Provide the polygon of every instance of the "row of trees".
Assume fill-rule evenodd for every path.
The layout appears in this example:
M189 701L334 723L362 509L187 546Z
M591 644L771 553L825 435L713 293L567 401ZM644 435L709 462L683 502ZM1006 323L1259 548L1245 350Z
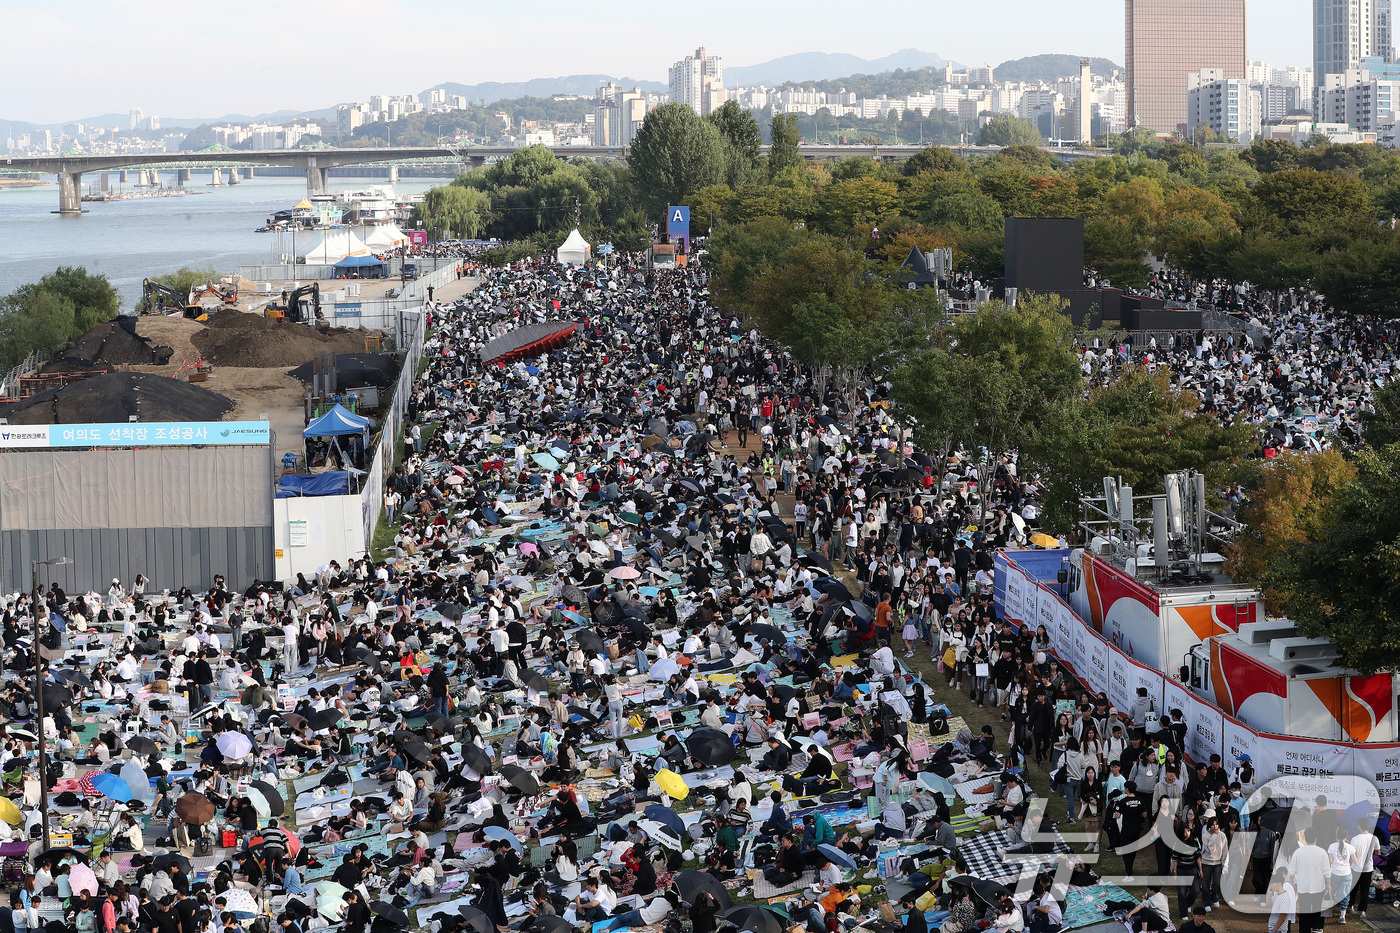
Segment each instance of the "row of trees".
M35 283L24 285L0 299L0 368L7 369L22 362L34 351L55 351L92 328L120 314L120 295L104 275L88 273L84 267L61 266Z

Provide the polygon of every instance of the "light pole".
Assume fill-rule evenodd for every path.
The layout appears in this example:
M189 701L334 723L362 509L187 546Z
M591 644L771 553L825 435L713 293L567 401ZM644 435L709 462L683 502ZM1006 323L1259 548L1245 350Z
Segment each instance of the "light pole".
M44 727L43 686L43 668L40 652L40 634L39 613L40 599L38 570L40 566L54 566L70 564L71 560L67 556L32 561L32 579L33 603L31 607L34 670L34 685L37 723L38 753L38 772L40 796L39 805L42 816L43 836L45 851L51 846L48 808L46 738Z

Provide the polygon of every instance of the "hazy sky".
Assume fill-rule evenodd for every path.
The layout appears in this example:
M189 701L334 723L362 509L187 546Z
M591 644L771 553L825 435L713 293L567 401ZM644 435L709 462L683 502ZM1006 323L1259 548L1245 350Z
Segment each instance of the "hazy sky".
M241 0L191 3L186 0L0 0L6 34L0 64L0 118L49 123L141 107L147 114L187 117L319 108L380 93L415 93L446 80L470 84L591 72L665 81L667 65L703 43L729 65L747 65L803 51L846 52L873 59L904 48L916 48L975 65L1042 53L1088 54L1123 62L1124 0L975 0L867 0L863 2L715 0L687 3L600 4L543 0L508 2L425 0ZM1249 57L1286 65L1311 63L1310 0L1255 0L1249 22Z

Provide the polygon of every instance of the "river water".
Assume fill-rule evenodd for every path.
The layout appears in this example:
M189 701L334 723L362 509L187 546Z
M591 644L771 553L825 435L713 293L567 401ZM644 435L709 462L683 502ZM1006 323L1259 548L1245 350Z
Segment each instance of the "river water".
M253 178L235 186L208 187L207 175L196 175L190 187L203 193L180 197L85 203L82 217L59 217L57 185L29 188L0 189L0 296L39 278L61 265L78 265L106 275L120 291L126 311L140 299L142 279L188 266L234 273L239 265L274 261L280 252L292 252L289 235L254 232L277 210L289 208L306 195L305 178L286 177ZM414 177L392 185L399 194L418 193L451 180ZM333 190L356 190L387 183L381 178L331 178ZM298 233L296 250L303 255L320 240L320 232Z

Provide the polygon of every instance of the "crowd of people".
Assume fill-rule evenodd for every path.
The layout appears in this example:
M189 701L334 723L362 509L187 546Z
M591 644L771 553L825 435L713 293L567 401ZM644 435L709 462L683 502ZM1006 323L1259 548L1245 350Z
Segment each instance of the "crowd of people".
M1081 852L1116 851L1130 876L1150 849L1157 877L1172 877L1185 930L1246 884L1310 933L1324 906L1311 850L1330 846L1326 904L1363 913L1377 837L1319 800L1306 838L1282 831L1246 760L1186 763L1181 715L1142 704L1121 711L1082 691L1053 658L1046 634L999 620L992 601L992 554L1037 529L1037 484L1008 456L988 465L916 451L889 414L882 385L842 392L709 303L703 268L652 274L624 260L607 268L566 269L544 260L485 270L474 292L433 306L423 372L408 406L407 457L389 479L385 505L397 533L390 551L328 563L309 578L158 593L143 579L100 596L49 589L37 608L22 596L5 608L4 636L21 671L46 654L24 643L31 611L78 663L48 663L43 711L18 679L6 695L12 720L37 717L53 760L45 779L71 846L43 847L41 809L27 786L12 823L0 801L0 840L26 841L11 889L14 929L27 933L53 917L80 932L227 933L273 906L273 923L290 933L341 923L351 933L435 924L440 933L656 927L779 929L732 900L779 898L810 933L895 920L881 900L905 905L907 931L1060 930L1075 893L1099 881L1061 836L1074 826ZM494 355L514 328L552 320L578 323L573 341L542 356ZM1240 348L1160 348L1164 365L1273 367ZM0 769L36 773L35 732L4 726ZM1159 884L1122 911L1137 929L1167 929L1173 914ZM1043 766L1068 805L1057 831L1026 775ZM1335 357L1368 358L1342 335L1296 369L1304 383ZM1003 724L969 730L943 701L960 691ZM1208 403L1264 398L1231 389Z

